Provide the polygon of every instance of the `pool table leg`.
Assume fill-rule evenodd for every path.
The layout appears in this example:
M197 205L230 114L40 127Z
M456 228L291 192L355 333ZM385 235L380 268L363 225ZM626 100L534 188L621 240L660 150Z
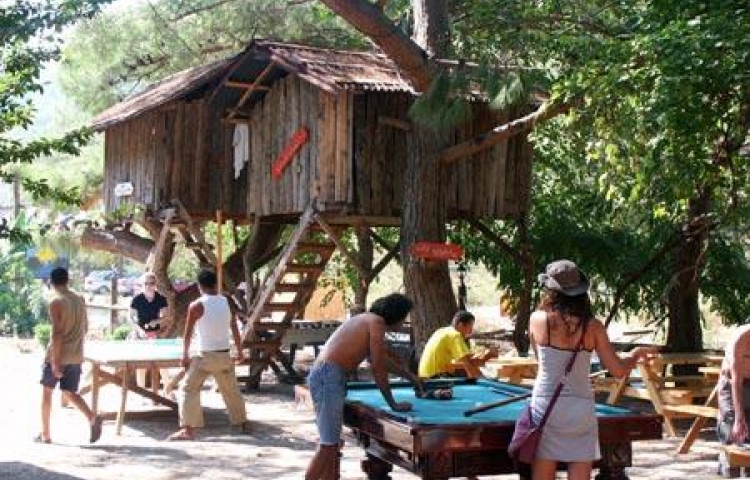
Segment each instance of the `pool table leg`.
M618 467L613 468L605 467L600 467L598 473L595 477L595 480L629 480L629 477L625 473L624 468Z
M391 480L390 473L393 468L391 464L382 460L371 454L367 454L367 458L361 461L361 468L363 472L367 474L368 480Z

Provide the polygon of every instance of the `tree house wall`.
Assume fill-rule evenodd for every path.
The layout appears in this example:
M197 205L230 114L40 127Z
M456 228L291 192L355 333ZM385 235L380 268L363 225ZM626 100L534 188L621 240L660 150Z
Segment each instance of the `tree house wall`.
M298 215L314 197L320 211L376 217L399 217L401 213L406 162L408 132L387 122L392 119L408 122L408 110L413 98L409 94L393 92L341 92L335 96L291 74L276 81L262 99L245 107L250 136L250 158L238 178L234 178L233 124L223 120L228 109L236 107L217 96L210 104L204 99L177 101L108 128L105 139L105 203L107 211L112 211L123 201L142 205L155 212L173 198L179 198L192 215L212 218L216 209L221 209L226 217L247 218L255 216ZM448 167L444 189L450 217L497 218L514 217L529 207L531 168L531 148L525 135L519 135L469 159L461 160ZM453 143L460 143L511 119L521 112L498 112L490 110L486 104L474 103L471 121L447 133ZM296 132L303 127L309 129L309 138L278 179L272 178L271 169ZM116 198L114 186L122 182L131 182L135 188L132 197Z

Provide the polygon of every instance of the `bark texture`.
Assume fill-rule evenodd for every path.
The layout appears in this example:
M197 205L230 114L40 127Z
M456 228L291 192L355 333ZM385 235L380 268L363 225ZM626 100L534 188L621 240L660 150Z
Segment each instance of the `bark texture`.
M703 224L707 214L711 209L711 193L709 189L703 189L689 204L689 216L685 230L687 234L681 237L681 241L676 250L672 271L675 272L668 289L669 322L666 343L668 350L676 352L692 352L701 351L703 347L703 340L699 304L700 280L703 263L703 257L708 239L709 231Z

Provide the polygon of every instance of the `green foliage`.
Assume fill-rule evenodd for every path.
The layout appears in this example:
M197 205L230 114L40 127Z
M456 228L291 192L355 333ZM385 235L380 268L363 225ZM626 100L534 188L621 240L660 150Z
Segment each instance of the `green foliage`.
M47 348L51 339L52 328L51 324L47 323L41 323L34 326L34 337L37 341L42 347Z
M65 48L62 79L65 90L74 97L85 110L95 113L142 89L147 85L172 73L237 53L253 38L277 39L321 46L363 46L363 40L333 14L317 2L289 2L278 0L194 0L178 2L163 0L133 4L103 11L103 14L77 26Z
M131 324L122 324L117 327L111 334L111 340L126 340L131 332Z
M454 3L455 20L452 33L457 56L494 68L510 64L524 72L531 72L534 79L523 79L527 90L541 88L553 99L570 102L576 107L570 114L535 131L534 201L530 229L539 269L549 259L567 256L578 261L597 280L596 298L604 308L611 302L613 290L652 258L658 259L653 268L640 274L624 299L626 309L657 320L666 317L665 294L673 281L673 253L660 255L660 248L691 222L690 204L703 191L711 200L707 216L719 226L711 231L705 254L699 260L701 292L712 308L730 323L744 322L750 312L746 298L748 267L745 250L749 169L742 147L747 143L750 124L750 8L741 1L713 2L604 2L597 0L518 2L511 0L462 0ZM520 286L518 269L503 255L480 245L475 253L499 271L502 283ZM513 225L499 224L495 227L514 243L518 239Z
M30 127L34 113L30 94L41 92L40 72L43 65L59 57L59 45L62 27L70 25L79 19L90 17L97 11L100 0L42 0L36 1L16 0L0 10L0 113L0 181L12 182L19 173L17 166L29 164L41 157L55 153L76 154L90 137L91 133L85 129L69 132L57 138L38 138L30 140L19 140L14 132ZM64 203L76 203L80 197L77 189L52 187L46 179L21 176L23 188L35 199L51 199ZM3 221L0 225L0 238L12 238L15 242L22 234Z
M2 333L7 334L15 331L21 335L30 335L36 323L42 318L46 318L41 282L33 278L32 274L26 266L25 255L26 244L20 243L11 243L7 241L0 240L0 320L2 327ZM19 231L29 232L25 223L20 223ZM25 219L23 215L18 219Z

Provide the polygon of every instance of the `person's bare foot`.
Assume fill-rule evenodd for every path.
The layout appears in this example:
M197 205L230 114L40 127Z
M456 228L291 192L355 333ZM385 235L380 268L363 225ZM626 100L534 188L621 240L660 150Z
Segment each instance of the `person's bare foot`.
M195 435L190 429L183 428L166 437L166 441L191 441L195 440Z

